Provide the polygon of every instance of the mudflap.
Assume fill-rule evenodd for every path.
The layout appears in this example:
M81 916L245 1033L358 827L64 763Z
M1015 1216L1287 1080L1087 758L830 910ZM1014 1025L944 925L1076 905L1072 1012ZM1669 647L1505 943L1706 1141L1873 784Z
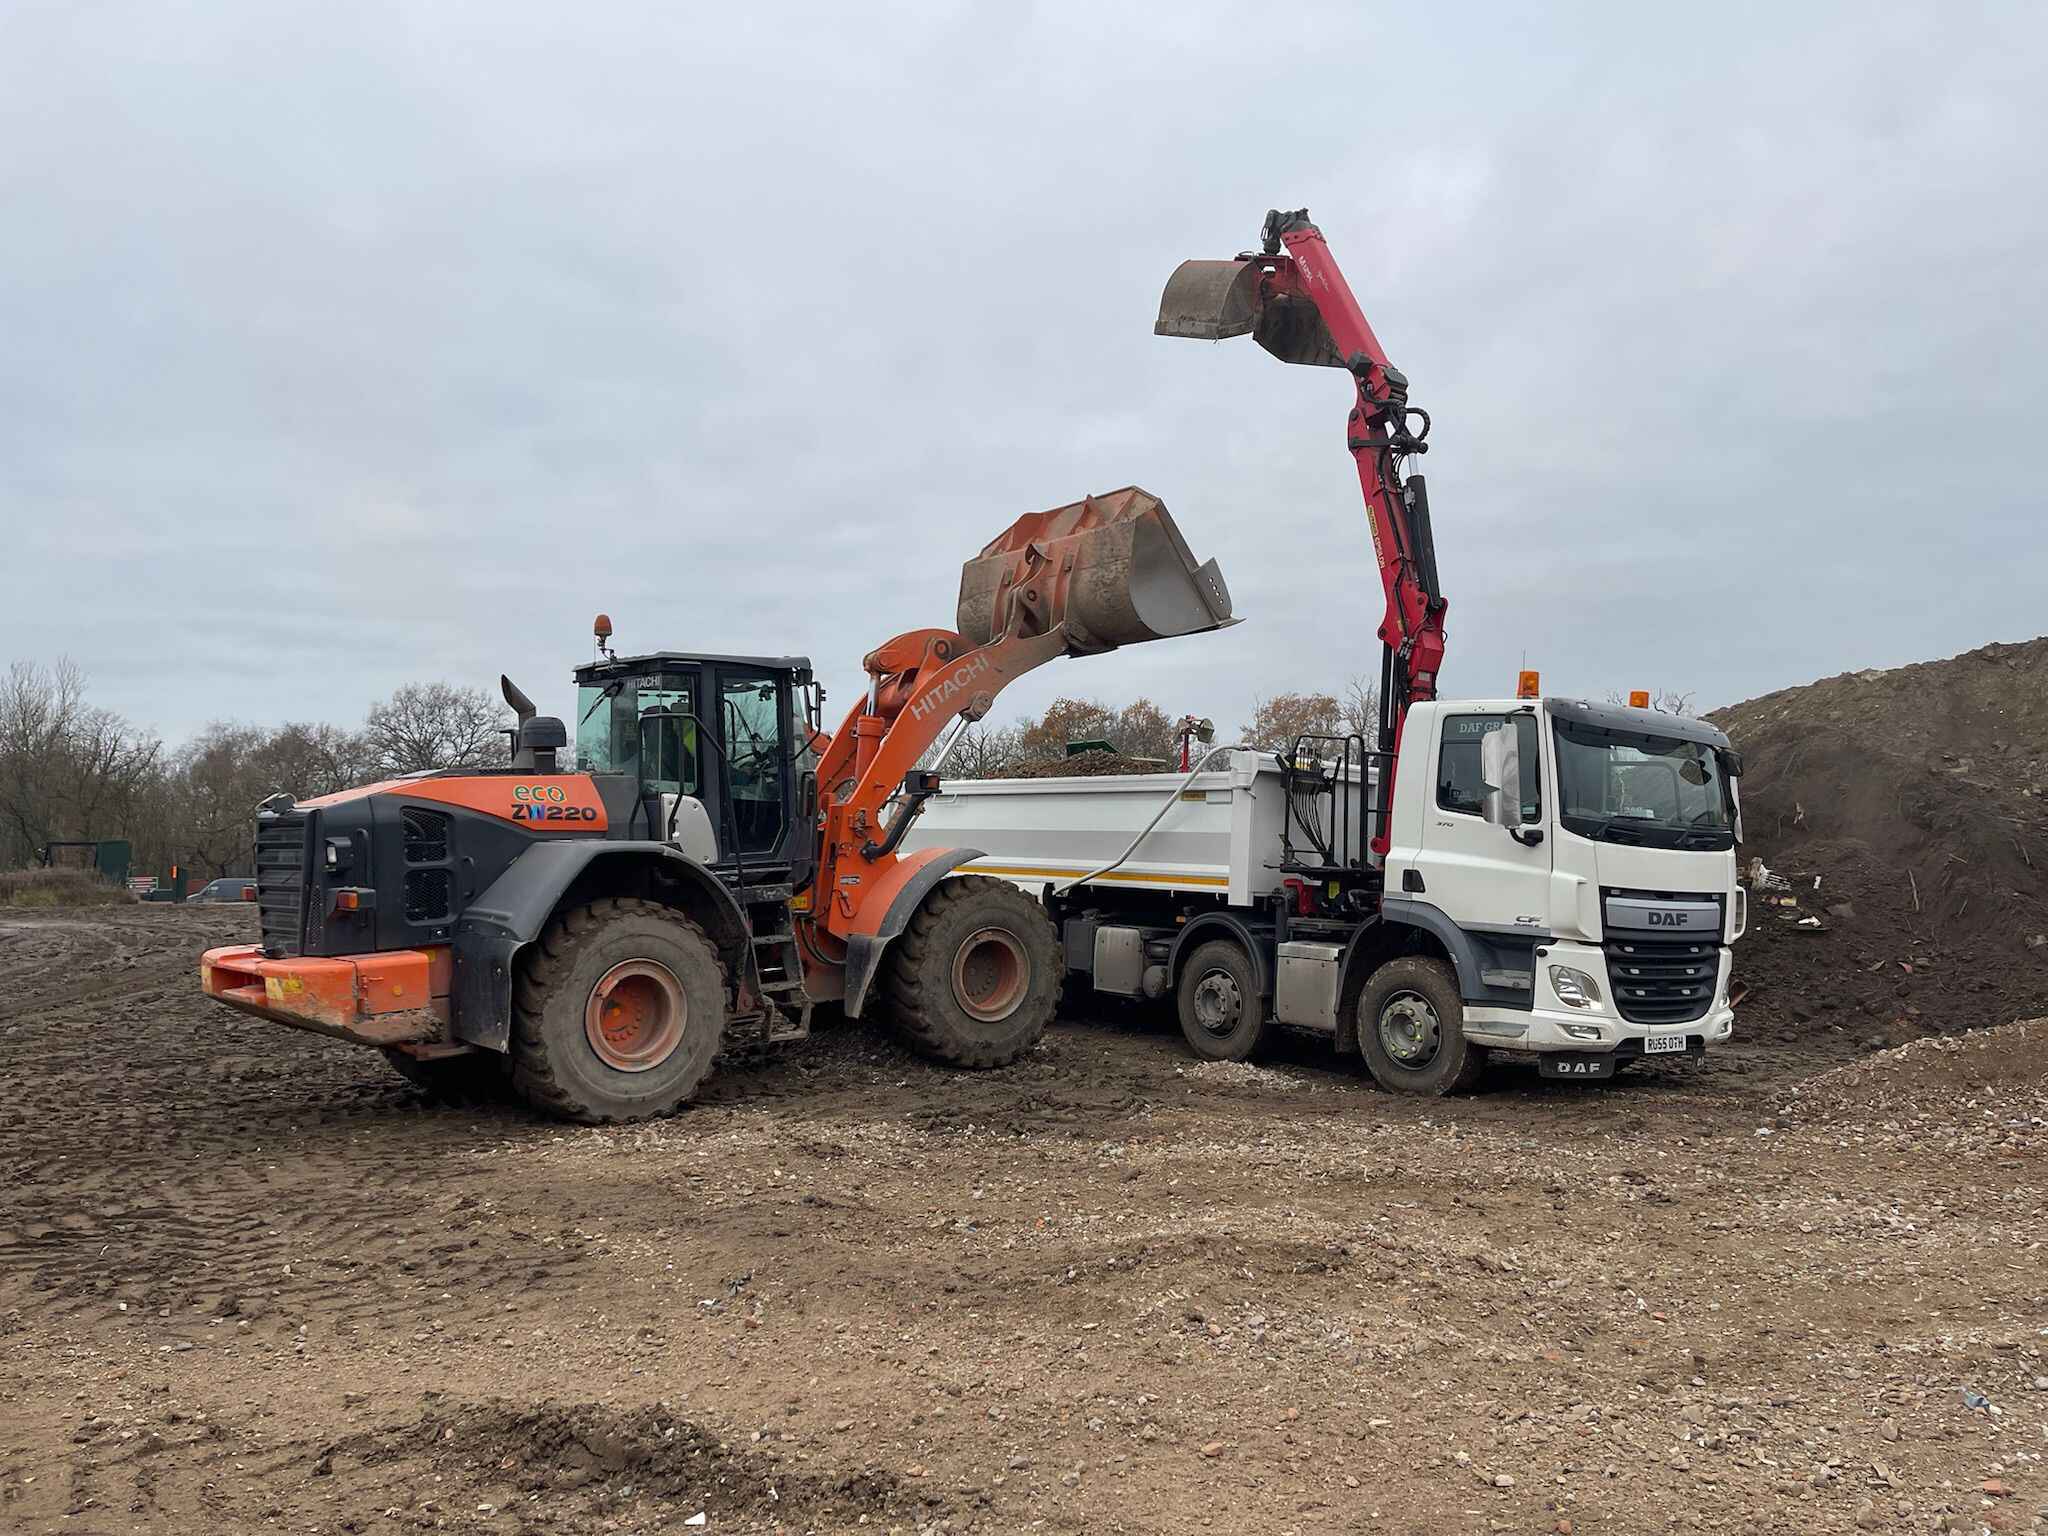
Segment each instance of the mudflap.
M1613 1053L1545 1052L1537 1056L1539 1072L1542 1077L1580 1081L1611 1080L1617 1073L1617 1060Z
M844 1010L848 1018L858 1018L890 942L902 933L930 890L960 865L984 855L981 849L935 850L907 874L892 896L881 922L874 931L846 935Z

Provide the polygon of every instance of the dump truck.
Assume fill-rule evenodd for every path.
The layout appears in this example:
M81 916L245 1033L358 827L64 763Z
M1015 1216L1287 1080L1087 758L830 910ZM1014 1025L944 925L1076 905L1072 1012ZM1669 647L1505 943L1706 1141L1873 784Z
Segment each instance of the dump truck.
M1197 563L1159 499L1133 486L1021 518L963 566L953 627L908 630L864 657L867 686L833 733L822 730L822 696L808 658L667 651L620 657L600 615L596 659L576 669L576 733L501 678L518 723L508 767L420 774L302 801L280 793L260 808L254 830L260 943L209 949L199 967L204 991L230 1009L381 1050L402 1075L437 1093L509 1084L544 1112L595 1124L666 1114L693 1096L724 1050L805 1037L816 1005L836 1001L854 1018L883 1012L916 1049L959 1068L999 1067L1035 1044L1053 1013L1065 970L1047 911L1006 880L944 877L981 850L902 845L939 779L917 764L952 720L982 718L1014 679L1053 660L1217 629L1234 622L1228 590L1214 562Z
M1374 733L1304 734L1275 754L1213 748L1185 779L1041 779L949 785L911 837L984 848L961 872L1009 879L1042 903L1059 927L1068 970L1100 993L1173 998L1188 1046L1206 1058L1247 1059L1281 1026L1320 1033L1394 1091L1444 1094L1473 1084L1490 1055L1533 1057L1545 1075L1601 1080L1639 1056L1698 1054L1732 1034L1729 947L1745 928L1744 894L1736 879L1741 757L1715 726L1644 709L1541 696L1539 678L1525 673L1513 699L1439 700L1446 617L1425 478L1408 466L1428 450L1431 423L1373 332L1320 230L1303 210L1268 212L1258 248L1224 261L1185 261L1168 280L1154 328L1157 335L1214 341L1248 334L1280 362L1342 370L1351 385L1344 444L1356 463L1381 587L1379 716Z

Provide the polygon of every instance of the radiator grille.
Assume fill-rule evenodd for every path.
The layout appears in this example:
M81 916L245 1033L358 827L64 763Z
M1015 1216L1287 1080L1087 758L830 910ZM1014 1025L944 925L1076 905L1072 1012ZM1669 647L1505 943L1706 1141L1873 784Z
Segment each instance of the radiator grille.
M1632 940L1612 940L1604 946L1616 1004L1623 1018L1639 1024L1662 1025L1689 1022L1704 1017L1711 1005L1719 977L1719 946L1712 942Z
M265 954L274 958L303 953L309 817L299 812L268 813L258 819L255 849L257 897L261 942Z
M451 817L447 814L407 805L402 812L405 861L409 864L439 863L447 859Z
M449 901L451 890L451 875L449 870L443 869L418 869L407 871L404 880L405 916L408 922L426 922L444 919L449 915Z

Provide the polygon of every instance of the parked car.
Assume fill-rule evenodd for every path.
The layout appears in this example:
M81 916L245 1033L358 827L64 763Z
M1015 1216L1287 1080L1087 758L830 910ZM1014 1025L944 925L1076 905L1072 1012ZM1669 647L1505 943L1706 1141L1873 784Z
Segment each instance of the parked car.
M256 898L256 885L253 877L221 877L213 880L186 898L191 902L253 902Z

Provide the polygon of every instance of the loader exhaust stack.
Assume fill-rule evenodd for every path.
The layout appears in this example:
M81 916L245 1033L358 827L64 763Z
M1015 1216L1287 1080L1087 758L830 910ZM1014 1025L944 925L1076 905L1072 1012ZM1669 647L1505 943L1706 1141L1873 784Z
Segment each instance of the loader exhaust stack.
M1229 593L1215 561L1197 563L1162 502L1139 488L1129 487L1045 512L1026 515L963 567L955 627L972 644L981 647L1005 633L1044 634L1064 623L1071 655L1098 653L1133 644L1216 629L1235 623Z

